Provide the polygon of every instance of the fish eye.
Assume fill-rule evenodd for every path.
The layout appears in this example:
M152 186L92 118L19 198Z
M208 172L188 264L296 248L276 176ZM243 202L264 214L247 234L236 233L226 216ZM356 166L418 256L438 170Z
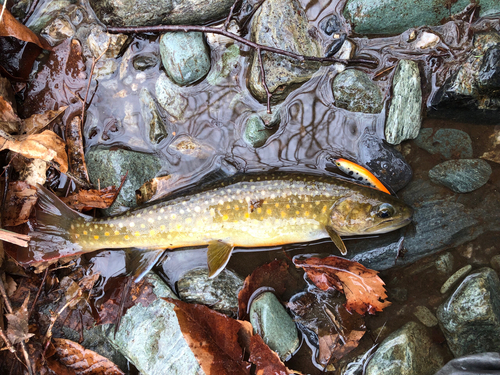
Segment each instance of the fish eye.
M395 212L395 210L393 206L389 204L385 203L379 206L377 212L376 211L377 216L384 219L384 218L388 218L393 216Z

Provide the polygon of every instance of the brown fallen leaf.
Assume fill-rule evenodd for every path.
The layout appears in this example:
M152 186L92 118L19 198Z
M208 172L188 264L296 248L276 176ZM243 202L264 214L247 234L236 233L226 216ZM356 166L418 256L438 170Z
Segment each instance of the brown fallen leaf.
M11 314L5 314L8 322L7 330L6 334L12 344L15 344L23 342L33 336L33 334L28 332L29 327L28 324L28 311L27 307L29 299L29 292L28 295L24 301L21 307L15 311Z
M54 161L59 164L61 172L66 173L68 170L68 166L67 155L65 149L65 142L55 133L49 130L46 130L39 134L34 134L27 136L22 136L14 138L9 136L7 139L5 134L0 135L0 151L6 149L19 153L25 157L29 158L40 159L49 162Z
M252 328L250 323L232 319L223 314L214 311L204 305L192 304L169 298L163 298L167 301L175 305L174 310L177 316L181 330L186 341L190 347L203 370L208 375L237 375L250 374L250 363L246 362L243 357L243 350L238 342L240 335L248 335Z
M347 301L345 306L348 311L354 311L363 316L367 312L373 314L378 311L380 312L386 307L390 305L390 301L384 301L387 297L386 291L384 287L385 283L377 276L378 272L367 268L357 262L334 256L330 256L325 258L312 257L303 259L294 258L294 264L298 267L302 267L311 281L322 290L334 289L345 293Z
M56 110L50 110L45 112L41 114L35 114L24 120L22 125L20 133L25 135L29 135L34 134L39 132L43 129L51 124L57 118L64 113L68 106L63 106Z
M114 201L117 195L118 190L115 186L111 186L100 190L93 189L89 190L79 190L78 193L73 194L67 197L63 197L60 199L70 207L76 210L81 211L89 210L93 208L99 208L104 209L110 207Z
M48 50L52 50L52 48L48 42L42 37L38 36L34 33L27 27L20 22L6 9L4 9L3 17L0 23L0 37L13 37L22 41L31 43L35 44L41 48Z
M248 320L248 303L253 293L258 289L262 287L269 287L274 289L275 293L279 296L288 288L293 288L296 281L291 276L288 271L289 266L285 261L279 260L275 260L256 269L246 279L243 287L238 294L238 318L244 320Z
M11 104L0 95L0 129L4 131L9 134L18 132L20 127L22 126L22 120L18 117L13 108Z
M5 209L2 215L3 226L16 226L27 222L31 213L32 209L36 203L37 199L36 194L36 190L30 185L23 181L16 181L9 183L9 187L7 192L5 204Z
M114 364L108 359L90 350L86 349L80 345L70 340L59 338L55 338L51 341L55 349L55 352L48 362L48 367L57 374L61 374L65 369L70 370L66 373L73 373L77 375L86 375L90 374L97 375L123 375L124 373ZM64 367L61 367L53 362L56 361Z
M277 353L270 349L259 335L253 335L250 341L250 345L249 349L250 353L249 361L256 365L255 375L286 375L294 373L298 373L289 370L280 359Z
M319 337L319 345L318 362L324 365L326 365L332 361L332 359L340 359L353 350L359 345L359 342L365 333L365 331L350 331L347 335L336 333L338 334L329 334Z

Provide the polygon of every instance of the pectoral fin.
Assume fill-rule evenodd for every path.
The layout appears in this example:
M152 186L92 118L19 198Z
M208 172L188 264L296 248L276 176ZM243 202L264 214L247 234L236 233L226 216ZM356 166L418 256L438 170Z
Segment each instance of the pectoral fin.
M127 265L128 270L130 270L129 274L133 276L135 282L139 282L156 264L164 253L165 249L148 249L134 248L130 248L126 250L128 254Z
M230 244L220 241L215 240L209 242L207 254L207 260L209 272L209 278L213 278L217 276L225 267L228 262L234 247Z
M342 255L346 255L347 251L346 247L344 243L340 237L331 226L326 226L325 228L331 239L340 251Z

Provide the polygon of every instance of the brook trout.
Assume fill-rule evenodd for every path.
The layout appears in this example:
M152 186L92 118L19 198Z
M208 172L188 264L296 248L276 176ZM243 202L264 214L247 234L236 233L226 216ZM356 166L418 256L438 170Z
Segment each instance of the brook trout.
M103 249L117 249L132 248L151 251L153 262L157 259L165 249L175 249L184 247L208 245L207 259L210 277L215 277L226 265L234 247L259 247L311 241L327 237L331 238L344 255L347 249L339 236L346 236L385 233L402 227L411 222L412 209L397 198L375 189L332 177L277 173L263 176L243 175L182 196L174 196L160 202L134 209L117 216L95 219L72 210L47 189L40 187L38 191L37 228L31 235L30 248L36 261L41 261L57 248L60 256L69 255Z

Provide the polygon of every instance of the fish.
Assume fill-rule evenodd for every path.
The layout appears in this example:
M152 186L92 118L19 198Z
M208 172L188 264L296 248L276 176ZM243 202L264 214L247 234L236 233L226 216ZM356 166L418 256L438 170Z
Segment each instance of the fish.
M29 245L33 260L39 262L53 257L56 249L58 257L85 253L103 249L127 249L148 254L142 272L137 271L135 276L139 279L158 261L164 251L196 246L208 246L207 261L209 277L214 278L224 269L235 247L264 247L307 242L330 237L344 256L348 252L340 236L364 235L384 233L403 227L411 222L413 212L412 208L397 198L374 189L330 176L279 173L260 175L241 175L194 190L174 194L163 200L132 209L120 215L101 218L93 218L70 209L54 193L39 185L37 193L36 225L30 235L31 239Z
M339 158L334 160L335 163L340 170L346 174L352 177L356 180L369 186L384 192L387 194L392 195L389 191L370 171L363 167L355 163L348 160L341 158Z

